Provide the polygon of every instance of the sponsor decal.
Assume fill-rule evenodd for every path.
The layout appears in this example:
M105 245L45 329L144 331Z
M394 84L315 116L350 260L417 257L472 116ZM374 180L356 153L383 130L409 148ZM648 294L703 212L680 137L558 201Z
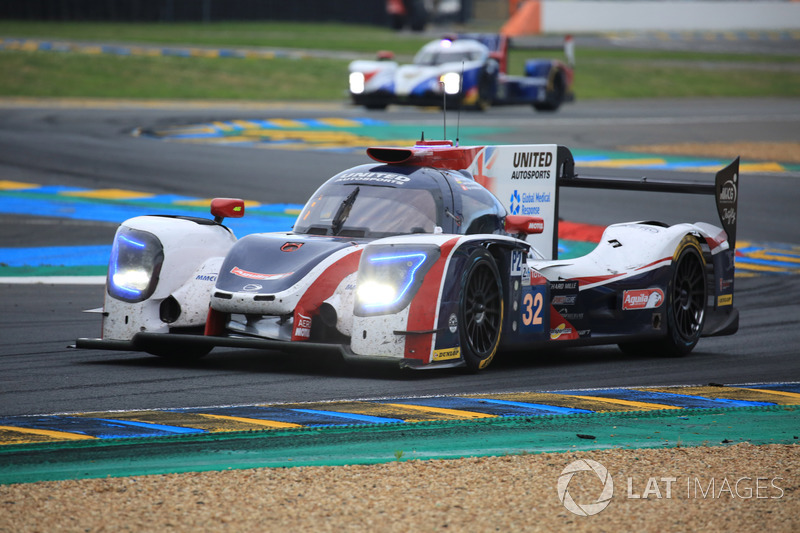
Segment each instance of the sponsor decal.
M576 301L577 295L557 295L559 296L554 296L551 303L555 306L566 305L574 305Z
M293 338L304 339L310 338L311 318L302 314L298 312L295 316L294 330L293 334Z
M302 247L304 243L300 242L287 242L282 245L280 249L283 252L293 252L297 250Z
M732 178L724 182L720 188L719 193L719 204L721 208L721 219L726 228L730 227L736 223L736 208L738 192L737 185L738 175L734 174Z
M336 180L338 182L350 182L354 181L361 182L365 182L382 183L394 185L403 185L410 181L409 177L393 173L379 172L347 172L340 175Z
M718 297L717 305L719 307L732 305L733 303L733 295L723 295Z
M555 328L550 330L550 336L551 340L556 340L563 335L568 335L572 333L572 329L567 327L565 323L561 323Z
M720 189L720 194L719 198L721 204L732 204L736 202L737 198L737 187L736 183L738 175L734 174L733 179L725 181Z
M509 209L511 215L530 215L537 216L541 215L541 204L549 204L552 196L550 192L521 193L516 189L511 193ZM544 230L544 222L537 224Z
M213 274L203 274L197 275L195 279L199 281L216 282L218 276L217 272Z
M457 317L455 313L454 313L452 314L451 314L448 320L448 328L450 332L454 334L457 330L458 328L458 321Z
M263 286L259 284L246 284L242 289L243 291L252 292L260 290L264 287Z
M552 164L553 158L552 152L548 151L544 151L542 152L515 152L513 156L513 164L514 168L525 167L525 168L536 167L548 167Z
M551 282L550 286L552 290L578 290L579 286L579 280L572 280L570 281L563 281Z
M237 276L250 279L271 281L283 278L292 274L292 272L274 274L258 273L247 271L236 266L231 269L231 273Z
M732 279L728 279L720 278L720 290L723 291L729 290L732 285L733 285L733 281Z
M461 357L459 347L452 348L435 350L434 350L432 358L433 362L448 360L457 359Z
M584 317L584 313L570 313L567 308L563 308L557 312L565 319L568 320L582 320Z
M664 299L664 292L660 289L657 288L653 289L629 290L624 291L622 309L627 310L654 309L662 306Z

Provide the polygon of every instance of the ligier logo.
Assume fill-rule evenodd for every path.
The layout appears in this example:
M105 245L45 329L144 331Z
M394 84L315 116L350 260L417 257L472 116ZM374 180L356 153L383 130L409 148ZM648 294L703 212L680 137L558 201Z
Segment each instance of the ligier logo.
M614 492L613 479L604 466L598 462L588 459L583 459L571 463L565 467L558 479L557 488L559 499L568 511L580 516L591 516L599 513L609 505ZM585 471L595 473L603 485L602 491L594 503L577 503L569 493L569 485L576 473Z
M657 288L653 289L633 290L624 291L622 310L628 310L653 309L661 306L664 300L664 294L662 290Z

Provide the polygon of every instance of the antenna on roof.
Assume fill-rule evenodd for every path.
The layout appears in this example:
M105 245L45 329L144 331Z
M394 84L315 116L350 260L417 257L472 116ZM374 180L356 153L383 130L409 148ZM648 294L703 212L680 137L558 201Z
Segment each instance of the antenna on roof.
M443 102L443 126L444 130L443 135L443 140L447 140L446 127L446 95L447 95L445 87L445 83L441 80L440 84L442 88Z
M461 110L463 106L463 86L464 66L464 62L462 59L462 69L460 78L459 83L459 101L457 117L457 125L455 142L455 146L458 147L459 143L460 120L460 116Z

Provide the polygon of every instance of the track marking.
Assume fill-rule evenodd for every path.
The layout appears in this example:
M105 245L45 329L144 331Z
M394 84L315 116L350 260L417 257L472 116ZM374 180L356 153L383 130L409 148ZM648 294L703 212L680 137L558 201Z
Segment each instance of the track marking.
M274 428L295 428L306 427L299 424L277 421L271 420L247 418L223 415L218 415L202 413L195 413L201 416L213 419L226 420L250 424L260 426Z
M434 407L414 404L406 404L386 403L386 405L402 409L407 409L432 413L449 415L460 418L494 418L497 416L488 414L470 411Z
M97 437L81 434L58 431L10 426L0 426L0 430L49 437L58 440L86 440L97 439Z
M678 410L682 409L681 407L671 406L670 405L644 402L639 402L627 400L594 396L574 395L569 395L577 398L605 403L609 403L626 406L642 410L652 410L673 409Z

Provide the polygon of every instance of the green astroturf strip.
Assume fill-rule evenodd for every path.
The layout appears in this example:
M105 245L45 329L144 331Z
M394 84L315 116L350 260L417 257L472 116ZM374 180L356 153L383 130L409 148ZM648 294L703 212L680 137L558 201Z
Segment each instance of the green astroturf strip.
M321 465L370 464L417 459L446 459L513 454L639 448L670 448L692 446L716 446L748 442L752 444L797 443L800 411L794 405L724 409L606 413L527 417L504 417L477 420L312 428L228 433L208 433L170 437L63 442L48 444L11 445L0 448L0 484L235 469Z

